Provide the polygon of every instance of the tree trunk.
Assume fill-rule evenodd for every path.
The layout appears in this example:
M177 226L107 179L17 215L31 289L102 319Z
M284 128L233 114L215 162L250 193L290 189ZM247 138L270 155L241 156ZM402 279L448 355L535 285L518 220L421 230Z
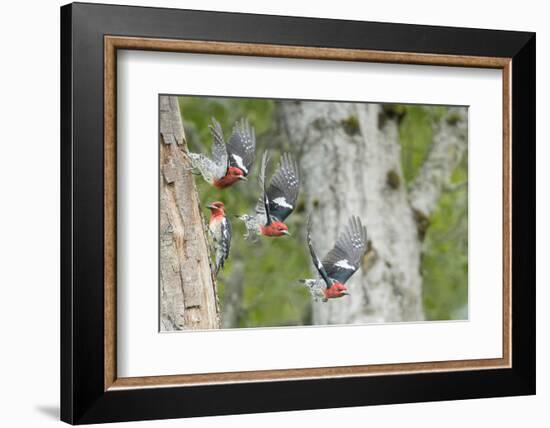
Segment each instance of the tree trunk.
M164 96L160 100L160 224L160 302L161 331L169 331L187 329L208 329L219 328L219 320L217 298L215 284L211 269L208 243L198 195L188 160L184 153L187 150L184 131L177 98Z
M337 237L352 215L358 215L366 225L371 247L363 260L363 268L349 280L350 296L325 303L313 303L313 324L322 324L384 322L423 320L421 264L422 241L433 205L424 212L411 203L402 172L399 139L398 113L390 108L375 104L301 102L287 102L278 104L279 120L299 158L306 209L313 219L312 239L319 254L325 255L333 245ZM436 174L441 182L433 185L439 191L450 173ZM465 148L458 144L454 159L460 160ZM432 173L424 170L423 175L433 181ZM432 149L443 158L442 150ZM418 195L425 195L418 184ZM434 137L434 143L444 139ZM435 200L440 196L434 190Z

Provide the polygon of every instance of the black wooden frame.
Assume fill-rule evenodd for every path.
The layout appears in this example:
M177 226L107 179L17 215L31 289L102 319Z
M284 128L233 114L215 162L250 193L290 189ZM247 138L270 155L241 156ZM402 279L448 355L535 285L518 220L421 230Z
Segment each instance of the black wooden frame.
M336 407L535 394L535 33L349 21L75 3L61 8L61 420L75 424ZM398 375L156 388L104 391L104 297L103 293L104 241L103 63L105 35L292 45L440 54L503 57L512 58L512 243L512 368Z

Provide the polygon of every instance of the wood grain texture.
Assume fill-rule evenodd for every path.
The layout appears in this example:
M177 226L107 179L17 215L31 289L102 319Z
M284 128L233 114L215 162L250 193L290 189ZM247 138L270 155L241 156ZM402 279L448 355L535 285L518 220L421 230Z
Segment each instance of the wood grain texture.
M156 387L180 385L190 385L338 377L352 377L373 375L502 368L511 367L511 182L511 58L427 54L290 46L202 41L106 36L104 40L105 44L105 243L105 389ZM115 147L116 119L116 49L129 49L197 53L351 61L489 68L503 69L503 197L503 274L503 358L487 359L378 365L274 370L227 373L211 373L186 375L116 378L116 262L116 184L116 151ZM165 171L166 180L174 179L175 170L168 166Z
M216 291L210 264L209 249L197 191L186 152L186 140L177 97L161 96L160 101L160 207L159 215L160 219L160 330L165 331L219 328L219 320Z
M237 372L160 376L118 378L110 389L122 389L148 387L166 387L178 385L199 385L289 380L296 380L312 378L337 378L400 374L447 371L461 371L475 369L495 369L506 367L502 359L486 359L482 360L466 360L435 362L350 366L276 370Z
M116 51L113 45L105 42L104 49L105 54L104 73L104 109L105 113L104 136L104 327L105 331L104 338L104 387L106 391L116 379L116 257L116 188L117 184L116 153Z
M510 61L506 58L451 55L423 54L418 53L374 51L357 49L345 49L259 44L224 42L185 40L156 39L152 38L127 37L107 36L106 41L118 49L133 49L161 51L251 56L333 60L342 61L362 61L386 63L455 66L466 67L491 68L502 68Z

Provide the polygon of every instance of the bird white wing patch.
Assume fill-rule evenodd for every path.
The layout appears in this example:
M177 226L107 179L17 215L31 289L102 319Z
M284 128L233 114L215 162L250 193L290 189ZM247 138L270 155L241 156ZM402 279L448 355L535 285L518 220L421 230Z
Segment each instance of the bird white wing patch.
M239 168L246 174L248 173L248 170L244 164L242 157L238 156L240 155L232 154L231 156Z
M273 199L273 202L277 204L279 206L288 208L293 209L293 206L286 201L285 197L281 197L283 196Z
M354 270L356 269L351 265L350 265L348 260L346 259L342 259L344 260L340 260L334 264L336 265L335 266L345 269Z

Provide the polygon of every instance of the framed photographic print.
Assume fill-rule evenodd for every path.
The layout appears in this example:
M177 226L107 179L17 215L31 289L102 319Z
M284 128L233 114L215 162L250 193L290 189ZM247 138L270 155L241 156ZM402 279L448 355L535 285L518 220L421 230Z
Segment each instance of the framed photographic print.
M75 424L535 394L535 161L535 35L531 33L73 3L61 8L62 191L61 420Z

